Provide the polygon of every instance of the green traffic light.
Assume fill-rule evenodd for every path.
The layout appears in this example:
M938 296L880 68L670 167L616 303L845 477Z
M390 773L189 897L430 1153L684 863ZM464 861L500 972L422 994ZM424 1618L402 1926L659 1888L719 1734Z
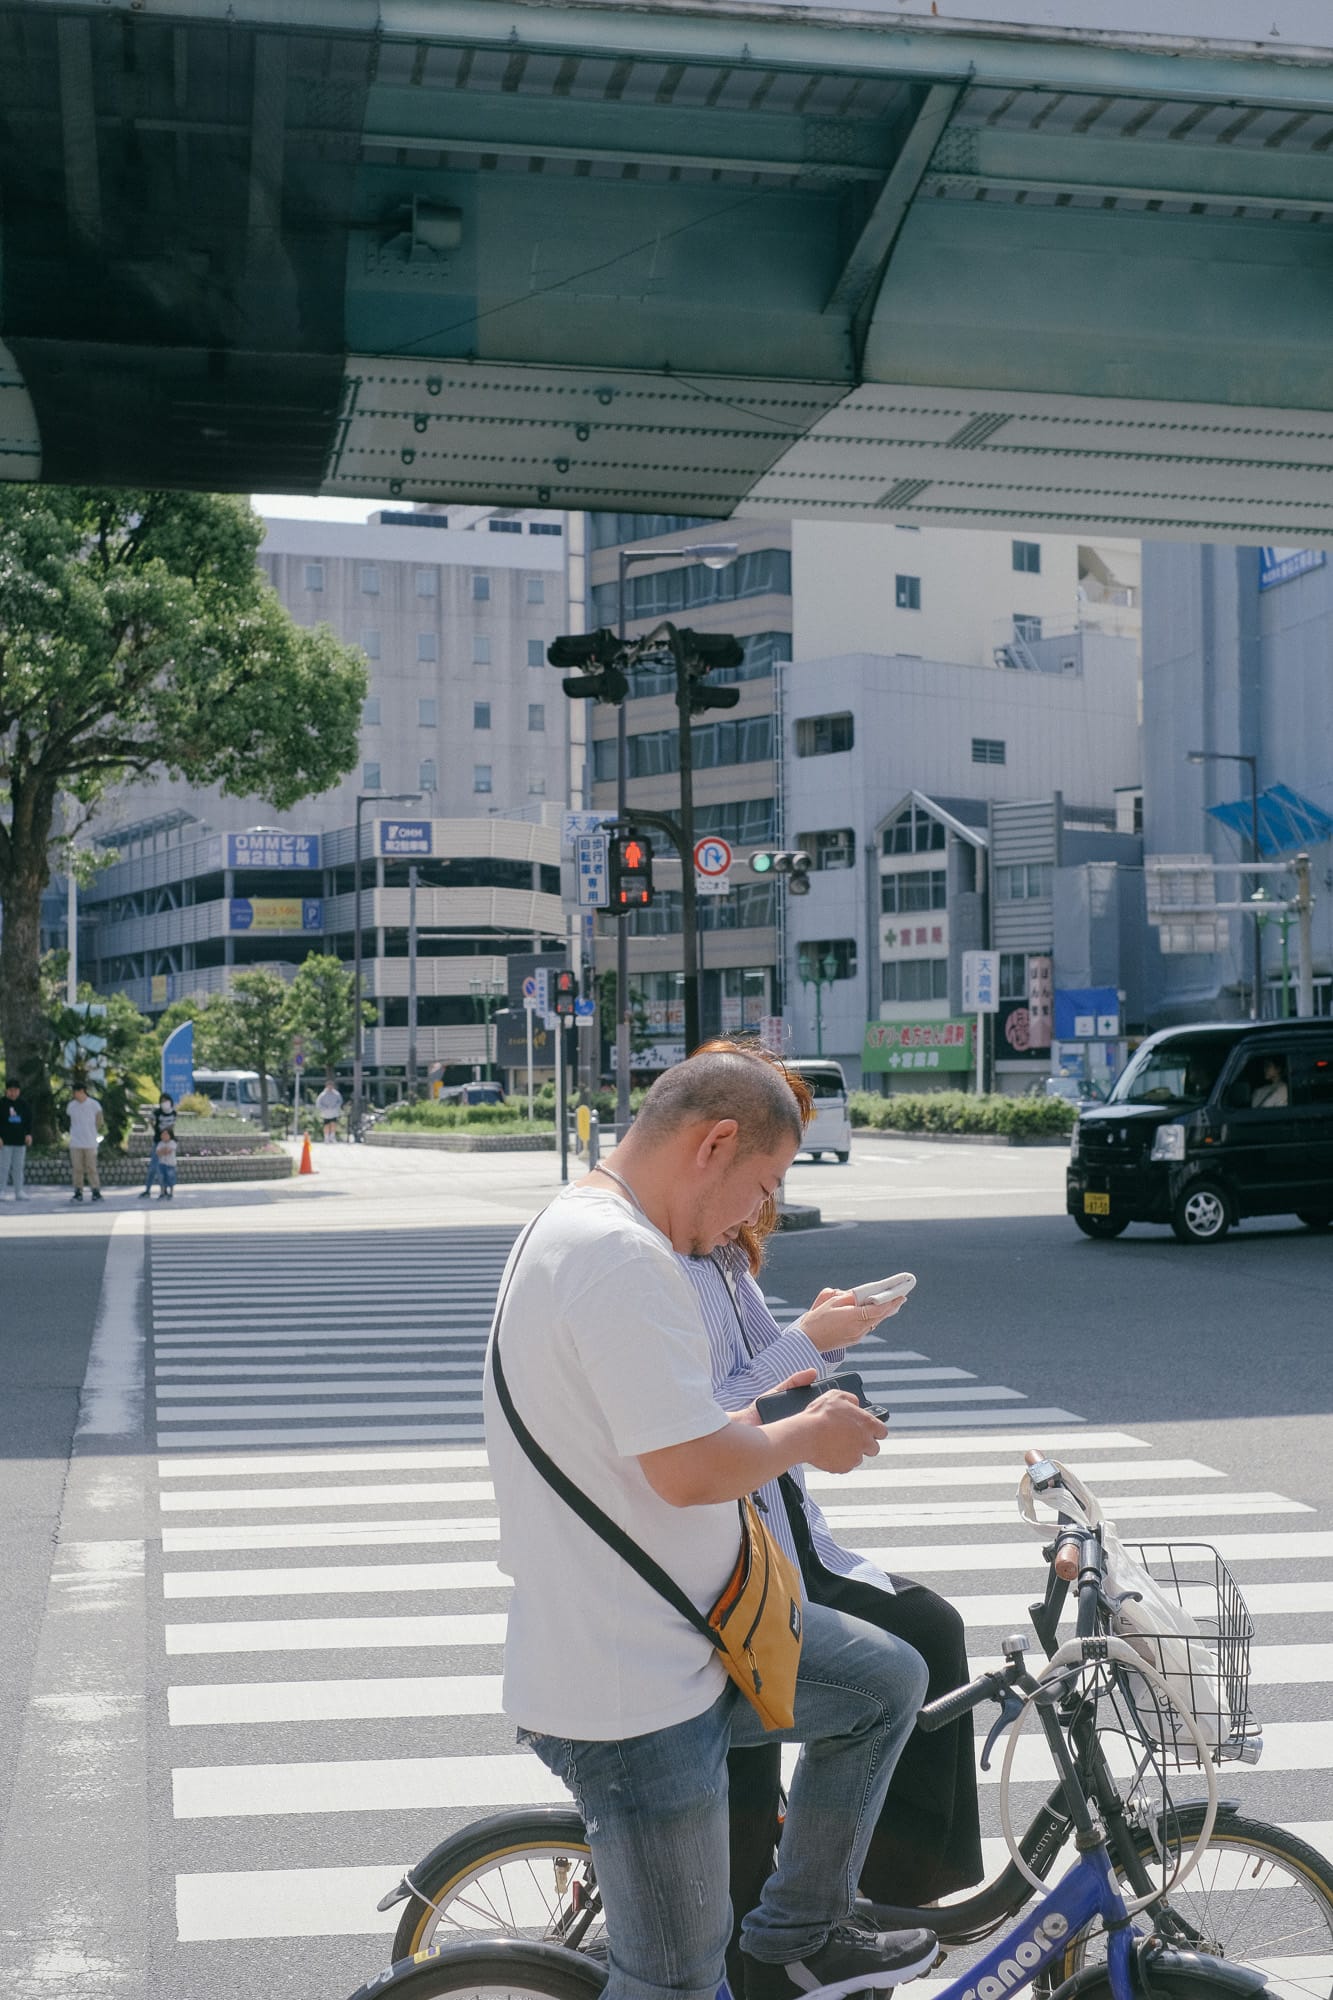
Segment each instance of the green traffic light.
M775 856L770 852L760 852L752 855L750 859L750 864L752 871L758 874L764 874L773 871Z

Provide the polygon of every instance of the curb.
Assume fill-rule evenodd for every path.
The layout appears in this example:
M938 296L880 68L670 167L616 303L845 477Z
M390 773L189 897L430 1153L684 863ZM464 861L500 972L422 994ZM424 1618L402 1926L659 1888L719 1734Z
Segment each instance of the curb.
M556 1151L556 1136L555 1132L505 1135L462 1132L423 1132L371 1131L364 1135L363 1144L370 1146L432 1150L451 1153Z
M812 1205L793 1204L780 1207L778 1215L778 1226L780 1231L801 1230L822 1226L822 1217L820 1209Z
M988 1133L982 1134L947 1133L895 1128L867 1128L853 1127L853 1141L865 1139L915 1143L944 1144L1014 1148L1069 1148L1069 1135L1014 1136Z

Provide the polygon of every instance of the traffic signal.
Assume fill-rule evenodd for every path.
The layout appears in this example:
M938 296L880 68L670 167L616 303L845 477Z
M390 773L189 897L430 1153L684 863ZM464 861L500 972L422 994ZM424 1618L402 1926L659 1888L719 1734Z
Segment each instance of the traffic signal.
M730 633L701 633L683 627L678 635L686 671L684 682L690 713L696 713L709 709L731 709L740 701L740 689L734 686L710 688L703 685L703 679L710 671L730 671L740 667L744 657L744 645ZM676 704L680 705L680 690L678 686Z
M633 910L648 907L653 902L652 850L647 841L632 828L611 834L608 845L609 908L612 914L623 915Z
M788 892L792 895L804 895L809 893L808 875L812 865L812 857L807 851L758 851L749 858L752 871L759 875L783 874L788 877Z
M572 699L592 699L608 705L619 705L628 693L628 679L618 663L623 650L621 643L610 629L602 628L591 634L559 635L548 648L547 659L552 666L564 668L583 668L589 671L568 676L562 680L563 692Z
M555 1014L560 1018L573 1019L576 1013L576 1003L579 997L579 984L576 972L570 969L559 969L554 972L551 983Z

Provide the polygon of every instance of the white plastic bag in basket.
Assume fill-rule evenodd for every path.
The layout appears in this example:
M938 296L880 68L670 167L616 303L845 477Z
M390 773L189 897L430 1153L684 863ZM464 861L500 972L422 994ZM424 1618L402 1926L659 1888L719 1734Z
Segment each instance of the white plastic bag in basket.
M1080 1525L1101 1528L1105 1557L1105 1586L1108 1597L1121 1599L1111 1619L1111 1631L1142 1653L1145 1663L1163 1674L1177 1708L1192 1713L1209 1744L1223 1744L1230 1735L1230 1712L1221 1707L1222 1685L1217 1656L1202 1640L1197 1623L1125 1549L1114 1527L1085 1483L1058 1460L1053 1460L1064 1482L1058 1493L1041 1498ZM1024 1472L1018 1487L1019 1514L1045 1536L1059 1531L1056 1522L1039 1520L1030 1476ZM1146 1687L1132 1689L1140 1723L1148 1734L1155 1735L1156 1700ZM1179 1747L1183 1762L1197 1762L1191 1746L1181 1733ZM1173 1735L1169 1721L1164 1718L1167 1740Z

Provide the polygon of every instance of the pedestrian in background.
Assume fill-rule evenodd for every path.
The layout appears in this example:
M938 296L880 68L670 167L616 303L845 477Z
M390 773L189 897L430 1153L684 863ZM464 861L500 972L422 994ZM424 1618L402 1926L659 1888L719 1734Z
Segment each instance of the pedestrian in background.
M16 1202L25 1199L24 1184L27 1149L32 1145L32 1119L30 1109L23 1098L18 1080L11 1078L6 1082L4 1103L0 1113L0 1194L12 1183Z
M150 1199L154 1181L161 1178L162 1158L160 1148L164 1137L174 1137L174 1128L176 1113L173 1097L164 1091L160 1097L159 1104L152 1114L152 1129L148 1169L144 1188L141 1193L140 1199ZM165 1197L167 1183L163 1179L163 1193ZM174 1169L175 1157L173 1152L172 1164Z
M323 1122L323 1139L325 1143L335 1143L337 1135L337 1123L343 1107L343 1096L330 1080L315 1100L315 1108Z
M102 1201L97 1161L98 1136L105 1126L100 1103L90 1096L84 1083L77 1082L68 1107L69 1144L74 1191L71 1200L81 1202L83 1198L83 1186L86 1178L94 1202Z
M173 1128L166 1127L154 1150L158 1173L162 1182L162 1200L173 1200L177 1176L177 1143Z

